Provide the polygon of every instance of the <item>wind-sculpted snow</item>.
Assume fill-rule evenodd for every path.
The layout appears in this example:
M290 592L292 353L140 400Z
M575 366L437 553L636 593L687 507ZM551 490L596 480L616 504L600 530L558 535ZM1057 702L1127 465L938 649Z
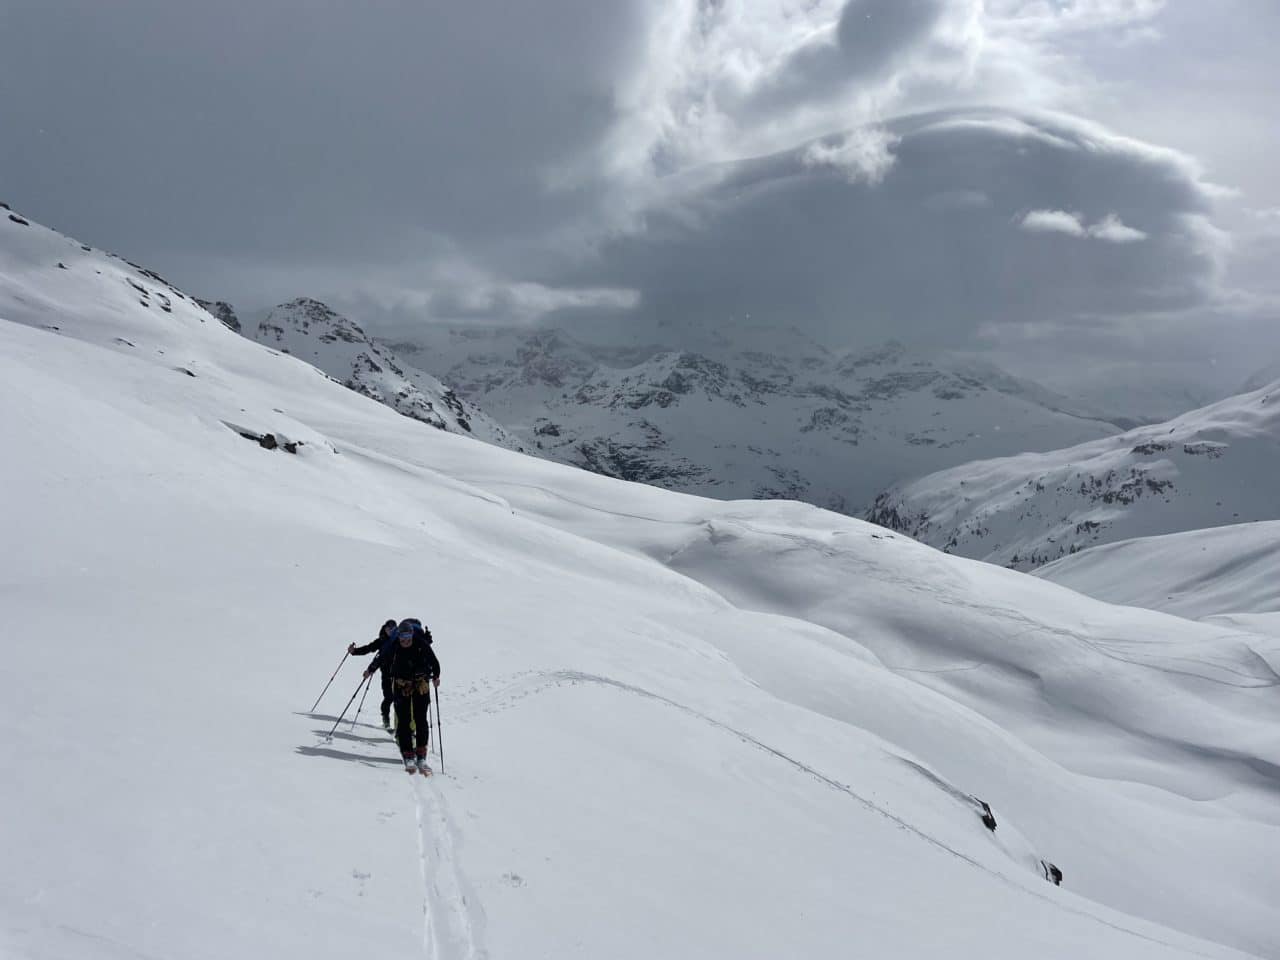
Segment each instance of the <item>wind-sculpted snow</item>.
M1190 530L1280 518L1280 488L1269 480L1280 473L1280 382L1186 414L1167 423L1139 428L1117 436L1061 450L970 463L893 488L879 496L866 518L947 551L1027 570L1099 544Z
M0 952L20 957L349 958L353 956L818 957L830 955L1145 958L1280 956L1280 909L1271 890L1280 841L1278 642L1248 631L1103 604L1034 578L941 554L862 522L796 503L720 503L602 477L432 428L347 389L303 362L237 336L169 285L42 228L0 221L1 590L10 678L0 710ZM367 705L358 723L334 723L368 662L342 656L388 617L422 616L436 637L447 774L409 779ZM296 454L246 441L244 432L285 436ZM305 713L337 664L337 677L315 714ZM1064 886L1047 884L1041 859L1062 867ZM983 826L978 797L993 807L998 829Z

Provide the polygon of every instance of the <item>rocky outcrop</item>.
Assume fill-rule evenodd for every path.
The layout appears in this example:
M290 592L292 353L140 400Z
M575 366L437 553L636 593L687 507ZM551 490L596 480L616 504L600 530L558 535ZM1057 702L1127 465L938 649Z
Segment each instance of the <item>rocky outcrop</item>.
M206 311L221 322L229 329L237 333L242 333L242 326L232 306L224 301L210 301L197 299L196 303Z

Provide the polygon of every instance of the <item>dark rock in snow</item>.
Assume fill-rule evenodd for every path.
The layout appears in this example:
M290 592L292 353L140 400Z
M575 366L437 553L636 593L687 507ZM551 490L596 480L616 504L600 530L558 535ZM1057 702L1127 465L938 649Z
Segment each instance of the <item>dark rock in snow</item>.
M994 833L997 828L997 822L988 803L980 800L978 801L983 809L981 819L984 825L989 830Z
M221 322L229 329L237 333L242 333L241 325L231 305L224 301L209 301L196 298L195 302L203 309Z

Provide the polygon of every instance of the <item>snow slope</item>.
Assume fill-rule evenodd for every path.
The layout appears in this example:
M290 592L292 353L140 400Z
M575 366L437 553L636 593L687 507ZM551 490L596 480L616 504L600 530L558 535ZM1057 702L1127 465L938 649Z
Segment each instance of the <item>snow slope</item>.
M1280 613L1280 521L1261 521L1125 541L1098 546L1039 568L1035 575L1107 602L1141 606L1195 619L1224 614Z
M794 498L846 513L860 512L889 484L978 458L1064 445L1111 435L1119 429L1101 420L1067 412L1068 401L971 358L921 356L896 343L862 352L834 351L795 330L754 329L737 324L731 340L719 331L672 325L665 344L594 345L563 331L426 325L393 349L445 380L510 428L529 451L606 475L719 498Z
M1022 569L1031 569L1094 545L1190 530L1280 518L1280 487L1271 481L1280 473L1280 385L1280 381L1262 389L1236 396L1161 424L1143 427L1113 437L1047 453L1033 453L966 464L891 489L879 496L866 518L905 533L948 552Z
M472 435L488 442L517 449L521 446L500 424L435 378L403 362L389 348L370 339L359 325L314 299L302 298L274 307L255 329L253 339L304 359L353 390L385 404L400 413L441 429Z
M11 681L0 704L0 954L24 958L276 956L583 957L1079 957L1104 958L1280 956L1280 910L1271 888L1280 839L1278 641L1090 600L1048 582L942 554L864 523L796 503L720 503L608 479L429 428L341 387L303 362L250 343L138 270L36 226L0 223L1 588ZM357 686L356 667L345 663L317 715L306 712L350 640L364 640L386 616L417 615L432 626L441 658L446 777L407 779L365 705L360 724L321 737ZM998 830L983 828L973 793L994 807ZM1063 888L1044 882L1041 856L1064 869ZM284 441L271 450L245 438L269 434Z

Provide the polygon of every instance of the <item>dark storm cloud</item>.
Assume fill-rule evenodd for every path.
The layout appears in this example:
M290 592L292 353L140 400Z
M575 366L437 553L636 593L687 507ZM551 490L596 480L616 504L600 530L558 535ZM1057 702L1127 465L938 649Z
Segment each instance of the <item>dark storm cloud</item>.
M1224 239L1207 221L1213 194L1187 159L1075 121L986 109L937 113L894 120L879 133L890 152L890 165L867 176L864 150L851 151L856 163L848 169L840 138L729 167L712 184L681 192L647 216L644 231L608 244L582 274L641 292L638 321L676 316L732 323L734 318L795 323L835 340L877 339L888 336L961 342L984 324L1025 319L1068 322L1074 317L1114 317L1191 308L1211 297L1224 252Z
M533 231L572 215L590 198L541 189L546 172L593 140L609 119L612 74L628 59L629 4L611 4L606 16L594 0L434 3L411 0L223 0L213 3L167 0L6 0L0 19L0 166L7 198L48 222L136 256L162 255L175 243L188 253L229 253L248 261L267 257L288 264L338 256L374 261L429 249L437 235L468 243Z
M0 0L0 198L65 232L147 263L188 288L251 308L305 294L366 306L362 320L507 319L630 313L633 325L660 316L784 318L842 338L892 335L960 340L992 324L1109 325L1127 331L1134 316L1202 316L1205 303L1276 287L1270 243L1246 208L1230 220L1186 158L1039 110L1104 111L1113 128L1218 157L1210 171L1247 190L1237 206L1277 207L1266 99L1277 75L1265 41L1275 13L1257 0L1223 0L1222 10L1144 0L582 0L432 2L421 0ZM885 123L883 119L975 101L1014 105L1006 111L951 110ZM1230 225L1239 241L1225 271L1226 237L1214 224Z

